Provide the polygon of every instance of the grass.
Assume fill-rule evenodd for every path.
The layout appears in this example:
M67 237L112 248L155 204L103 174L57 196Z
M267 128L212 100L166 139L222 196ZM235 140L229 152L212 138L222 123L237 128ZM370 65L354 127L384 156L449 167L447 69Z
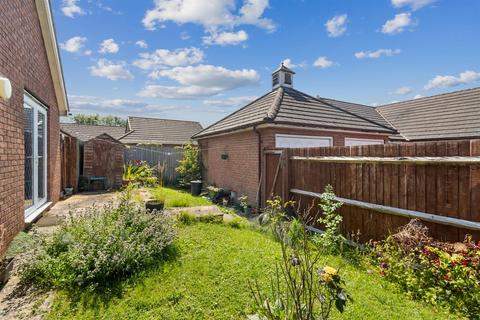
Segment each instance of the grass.
M211 201L203 197L199 197L193 196L187 192L175 189L164 187L158 187L150 189L152 196L156 199L165 199L165 207L186 207L203 206L207 206L212 205Z
M280 253L279 245L268 235L250 228L238 229L219 224L194 223L180 227L180 236L177 242L178 258L139 275L134 279L123 284L122 293L107 302L98 302L99 298L90 293L85 293L81 301L73 303L62 293L57 293L49 318L54 319L222 319L243 319L253 311L253 303L247 284L248 279L258 279L261 284L266 285ZM338 257L325 257L322 263L340 268L348 291L354 299L353 303L347 306L344 314L333 313L333 319L449 319L450 315L423 305L408 298L379 276L357 267Z

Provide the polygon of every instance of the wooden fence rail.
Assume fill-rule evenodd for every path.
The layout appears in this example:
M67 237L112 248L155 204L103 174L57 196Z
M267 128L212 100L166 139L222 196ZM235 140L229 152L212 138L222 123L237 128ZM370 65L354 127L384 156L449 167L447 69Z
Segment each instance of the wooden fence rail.
M276 195L295 200L301 208L305 209L313 202L318 203L317 195L324 191L325 185L332 185L336 194L345 204L340 210L343 217L343 233L348 234L360 232L361 240L379 239L407 223L412 216L423 220L434 237L442 240L461 241L467 233L480 240L480 140L462 140L456 141L393 144L349 147L337 147L271 150L264 152L264 199Z

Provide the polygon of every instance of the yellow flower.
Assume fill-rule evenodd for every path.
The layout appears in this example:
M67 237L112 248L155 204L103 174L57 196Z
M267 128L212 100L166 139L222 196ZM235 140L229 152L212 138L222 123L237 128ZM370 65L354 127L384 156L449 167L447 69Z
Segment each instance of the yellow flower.
M339 272L336 269L328 266L325 266L323 270L326 274L329 274L333 276L337 274Z
M330 282L334 279L332 278L337 275L338 271L334 268L327 266L326 265L323 269L322 277L325 282Z

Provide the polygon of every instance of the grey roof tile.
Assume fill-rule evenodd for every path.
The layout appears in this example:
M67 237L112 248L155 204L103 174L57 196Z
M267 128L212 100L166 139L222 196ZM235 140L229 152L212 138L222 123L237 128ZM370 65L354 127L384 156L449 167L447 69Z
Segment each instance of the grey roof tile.
M94 125L87 125L72 123L60 123L61 130L83 142L85 142L97 137L105 133L114 138L118 140L119 139L126 134L126 128L122 126L116 126Z
M198 138L218 133L226 132L263 123L278 123L302 126L357 130L361 131L395 133L394 129L371 107L329 99L315 98L292 88L280 87L268 93L196 134L193 138Z
M421 140L449 139L460 138L469 138L480 137L480 87L460 91L385 105L376 108L377 111L400 132L403 137L410 141Z
M152 144L175 145L181 145L189 143L192 135L203 129L199 122L190 121L163 119L156 118L136 117L130 116L132 117L128 117L128 127L131 131L130 133L121 139L121 142L128 144Z

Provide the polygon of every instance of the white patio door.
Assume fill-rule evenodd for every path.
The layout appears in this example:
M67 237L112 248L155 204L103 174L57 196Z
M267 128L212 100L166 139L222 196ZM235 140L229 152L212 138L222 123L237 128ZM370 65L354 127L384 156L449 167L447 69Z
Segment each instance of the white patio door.
M37 212L41 206L47 202L47 123L47 112L45 107L30 95L24 94L24 128L25 172L24 176L25 194L24 204L25 214L25 219Z

